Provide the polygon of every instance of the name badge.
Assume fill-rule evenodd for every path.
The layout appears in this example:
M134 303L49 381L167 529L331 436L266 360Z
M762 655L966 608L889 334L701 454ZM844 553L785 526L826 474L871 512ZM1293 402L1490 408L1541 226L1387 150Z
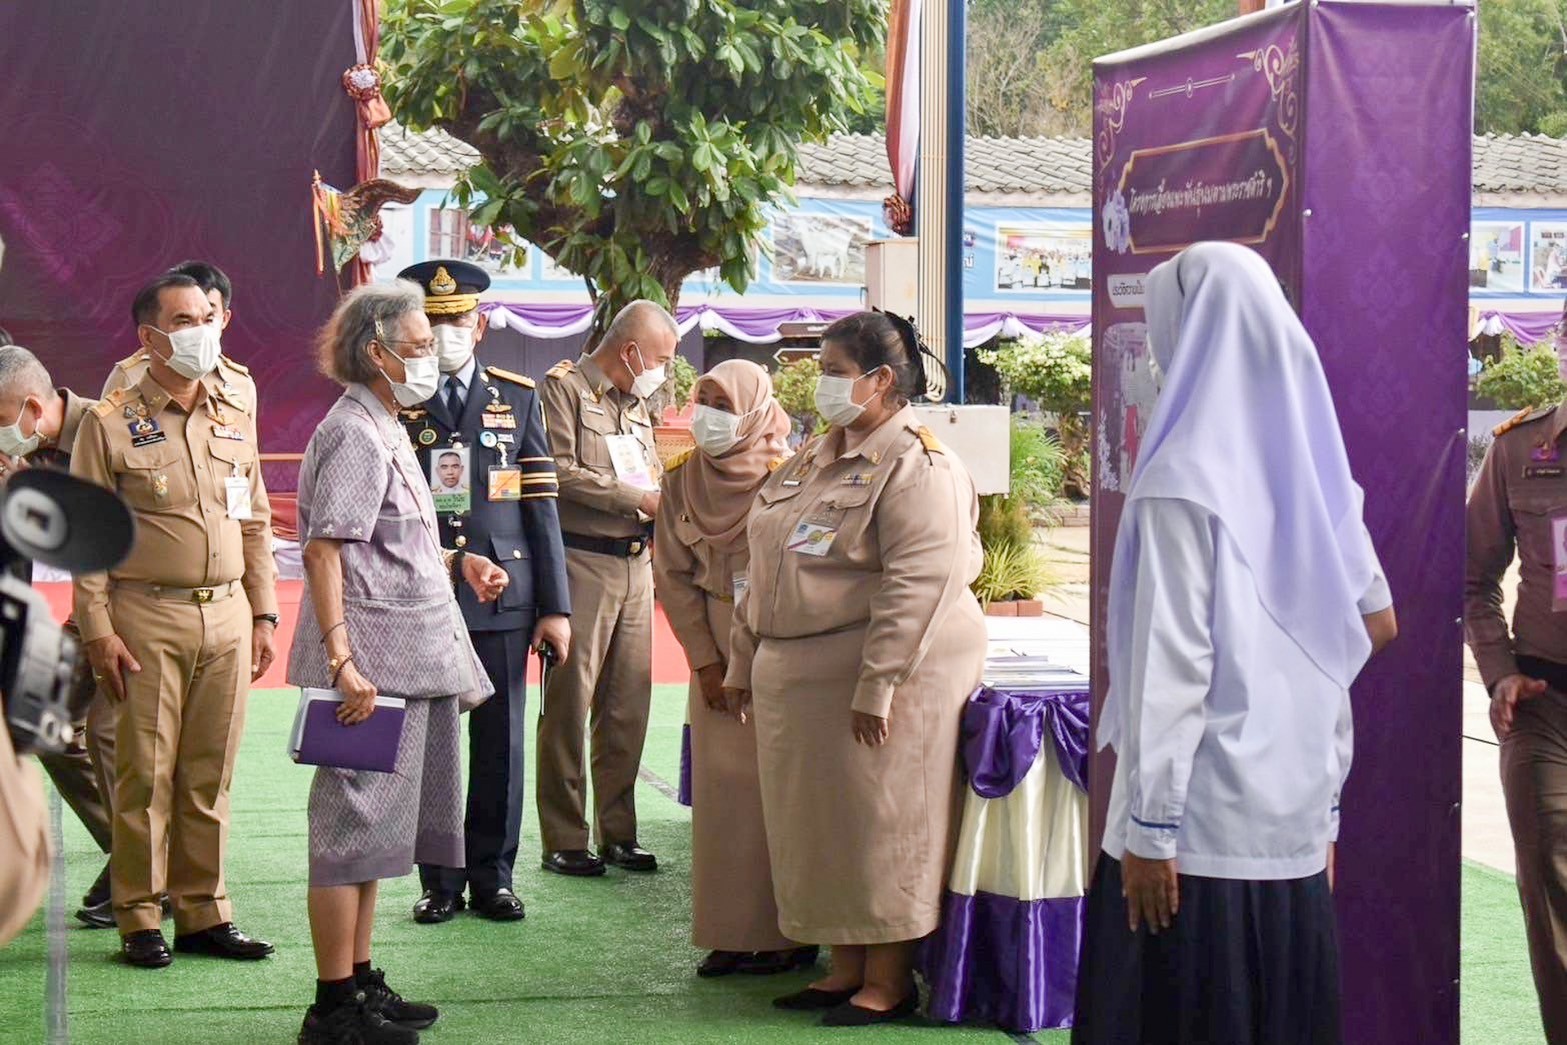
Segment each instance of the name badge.
M515 502L521 500L521 469L505 468L491 468L488 472L488 500L492 502Z
M471 509L472 499L470 471L471 465L469 448L455 442L451 445L437 448L430 451L428 477L436 511L443 515L468 513Z
M228 518L240 521L247 521L252 518L251 503L251 489L249 477L244 476L230 476L225 478L225 487Z
M836 535L836 528L826 525L802 521L798 525L788 541L787 550L817 557L826 556Z
M138 448L164 442L168 439L157 421L147 417L140 417L129 423L128 427L132 435L132 446Z
M1560 465L1534 465L1525 467L1524 472L1524 479L1559 479L1567 475L1567 469Z

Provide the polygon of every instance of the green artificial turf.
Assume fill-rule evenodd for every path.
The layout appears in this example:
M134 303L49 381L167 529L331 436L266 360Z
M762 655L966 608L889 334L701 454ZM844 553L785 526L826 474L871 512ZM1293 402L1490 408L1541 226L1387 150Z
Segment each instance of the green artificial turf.
M419 890L415 876L383 884L373 959L406 996L439 1004L444 1015L423 1038L429 1042L574 1043L621 1041L687 1045L842 1040L843 1034L818 1028L811 1017L777 1012L768 1000L807 983L809 975L701 981L692 974L700 955L689 943L689 815L650 782L637 791L643 843L659 854L661 871L649 877L614 871L602 879L566 880L539 871L537 822L532 810L532 750L530 741L529 800L516 885L529 910L521 924L495 925L466 914L446 926L417 927L408 915ZM81 1045L182 1045L292 1041L313 991L314 973L305 910L307 789L312 770L292 764L283 752L296 698L289 690L255 693L233 792L229 885L240 927L279 946L275 958L250 966L182 956L166 971L131 970L115 961L116 935L70 924L68 1040ZM1515 888L1509 878L1478 867L1464 867L1463 1041L1518 1045L1541 1041ZM46 938L41 917L0 956L0 1042L45 1042ZM658 687L644 765L668 786L676 784L685 687ZM854 1033L855 1040L1003 1043L1011 1037L991 1028L940 1029L908 1025ZM66 847L69 911L100 869L100 857L67 810ZM1065 1045L1067 1033L1035 1034L1038 1042Z

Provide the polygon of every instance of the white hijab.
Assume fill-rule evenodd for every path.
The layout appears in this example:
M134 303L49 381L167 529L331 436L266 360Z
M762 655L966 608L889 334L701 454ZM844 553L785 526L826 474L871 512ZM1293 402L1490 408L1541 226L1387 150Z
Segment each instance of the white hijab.
M1231 243L1199 243L1156 268L1148 277L1146 315L1150 350L1166 377L1139 453L1112 562L1108 628L1110 691L1101 716L1100 747L1115 743L1121 733L1117 681L1130 676L1131 626L1141 534L1130 509L1141 498L1173 498L1192 502L1216 515L1253 576L1262 608L1326 676L1347 689L1368 659L1372 647L1357 605L1375 577L1375 563L1363 530L1363 494L1352 475L1328 384L1315 347L1265 261L1253 251Z

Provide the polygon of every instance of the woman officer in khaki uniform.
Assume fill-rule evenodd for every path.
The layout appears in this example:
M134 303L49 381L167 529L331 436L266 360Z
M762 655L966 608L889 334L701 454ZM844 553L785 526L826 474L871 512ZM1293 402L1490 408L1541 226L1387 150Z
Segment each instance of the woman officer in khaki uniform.
M711 952L697 970L703 977L783 972L816 961L817 947L800 948L779 931L762 811L754 728L727 714L723 686L734 602L747 583L746 524L759 487L786 458L790 419L776 400L765 368L738 358L720 363L696 382L692 433L698 448L669 462L664 478L655 534L654 572L660 600L692 668L689 708L692 752L692 943Z
M937 927L954 818L961 706L980 681L987 642L983 616L968 586L980 569L976 495L966 470L919 424L907 402L926 390L920 351L912 326L884 313L860 313L834 323L824 334L816 406L831 430L774 473L761 490L749 524L749 587L737 610L726 682L733 709L754 709L763 804L781 932L793 940L833 945L831 975L774 1003L788 1009L824 1009L828 1026L855 1026L906 1018L918 1007L911 971L915 944Z

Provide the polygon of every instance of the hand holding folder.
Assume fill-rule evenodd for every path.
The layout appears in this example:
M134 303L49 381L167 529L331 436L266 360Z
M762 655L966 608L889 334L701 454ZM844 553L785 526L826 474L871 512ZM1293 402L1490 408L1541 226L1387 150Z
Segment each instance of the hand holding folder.
M298 763L357 770L393 773L406 711L406 700L397 697L375 696L375 712L356 725L345 725L337 716L345 698L335 690L304 688L291 734L290 755Z

